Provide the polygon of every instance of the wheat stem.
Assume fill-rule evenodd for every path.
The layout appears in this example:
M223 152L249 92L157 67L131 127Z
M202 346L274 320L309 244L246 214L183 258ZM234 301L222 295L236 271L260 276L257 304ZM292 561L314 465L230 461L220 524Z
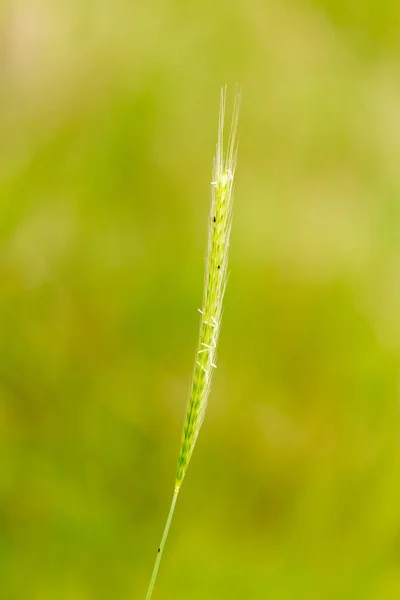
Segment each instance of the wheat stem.
M167 519L162 537L158 551L151 578L146 598L146 600L150 600L151 599L155 583L157 577L158 571L165 545L168 535L172 519L174 513L175 507L179 492L179 488L175 488L170 509Z
M192 382L180 448L173 499L158 552L146 599L151 599L154 586L180 488L184 479L205 414L213 373L216 367L217 357L217 345L220 333L223 309L223 301L228 275L228 258L231 227L237 147L237 129L240 94L236 93L232 119L232 123L227 148L225 153L223 139L226 100L226 88L222 88L221 97L217 146L214 161L212 188L212 198L205 269L204 293L202 307L199 311L201 315L199 338Z

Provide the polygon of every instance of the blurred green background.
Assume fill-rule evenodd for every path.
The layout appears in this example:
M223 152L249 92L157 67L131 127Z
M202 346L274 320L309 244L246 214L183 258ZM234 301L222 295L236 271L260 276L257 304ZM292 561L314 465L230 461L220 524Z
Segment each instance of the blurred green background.
M204 2L101 0L2 0L0 12L0 595L3 600L143 600L170 501L197 336L209 207L212 156L215 148L220 86L228 83L231 99L236 81L243 89L231 266L218 367L206 419L180 498L153 599L391 600L400 598L400 3L396 0L270 0Z

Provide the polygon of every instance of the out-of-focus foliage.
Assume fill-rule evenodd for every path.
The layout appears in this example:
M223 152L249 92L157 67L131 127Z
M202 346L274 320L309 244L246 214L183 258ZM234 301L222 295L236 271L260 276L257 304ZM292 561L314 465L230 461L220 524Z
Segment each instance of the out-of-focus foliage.
M97 600L143 598L170 499L198 326L210 191L211 161L215 146L220 85L240 83L243 93L231 266L218 368L206 421L180 499L155 593L157 600L249 599L300 600L397 600L400 596L400 37L399 1L366 2L327 0L244 0L236 2L5 0L0 7L0 594L4 600Z

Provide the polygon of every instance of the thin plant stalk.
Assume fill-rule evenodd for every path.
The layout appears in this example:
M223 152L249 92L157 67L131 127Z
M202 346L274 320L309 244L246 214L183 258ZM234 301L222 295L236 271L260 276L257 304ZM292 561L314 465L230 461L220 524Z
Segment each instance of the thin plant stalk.
M228 276L228 258L232 220L232 215L237 148L237 129L240 99L240 92L236 93L233 110L231 127L227 145L224 150L224 127L226 100L226 88L222 88L221 97L217 145L213 168L213 179L211 183L212 197L205 268L204 290L202 307L199 311L201 315L199 337L193 376L181 442L172 502L158 551L146 599L151 599L157 575L180 489L184 479L204 417L210 392L213 373L216 367L217 357L217 346L220 332L223 309L223 302Z
M157 556L153 570L152 575L147 594L146 600L150 600L152 596L153 591L158 572L159 567L161 559L170 527L175 508L176 503L178 496L179 488L174 490L174 492L170 509L167 519L162 537L158 551Z

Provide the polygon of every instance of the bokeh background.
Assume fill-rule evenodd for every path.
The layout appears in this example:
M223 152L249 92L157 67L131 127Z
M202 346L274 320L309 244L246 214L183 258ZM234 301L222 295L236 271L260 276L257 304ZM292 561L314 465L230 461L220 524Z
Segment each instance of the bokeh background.
M0 597L5 600L73 600L144 599L169 504L197 337L209 208L212 155L215 150L220 86L228 83L231 100L236 82L243 90L231 267L218 367L206 419L180 498L153 599L391 600L400 598L400 6L399 1L315 0L253 0L205 2L101 0L2 0L0 14Z

